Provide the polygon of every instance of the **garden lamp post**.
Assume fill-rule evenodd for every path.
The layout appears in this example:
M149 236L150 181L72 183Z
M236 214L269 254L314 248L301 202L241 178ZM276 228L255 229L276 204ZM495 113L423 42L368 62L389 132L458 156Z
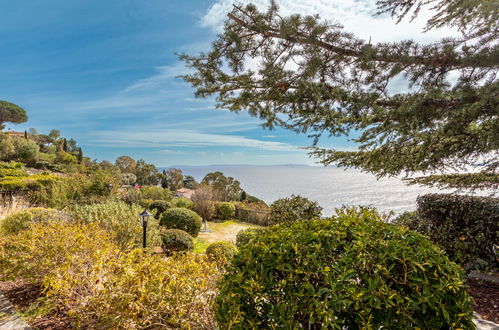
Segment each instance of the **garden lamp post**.
M152 215L146 210L144 210L139 216L142 222L143 232L143 248L146 248L146 238L147 228L149 217Z

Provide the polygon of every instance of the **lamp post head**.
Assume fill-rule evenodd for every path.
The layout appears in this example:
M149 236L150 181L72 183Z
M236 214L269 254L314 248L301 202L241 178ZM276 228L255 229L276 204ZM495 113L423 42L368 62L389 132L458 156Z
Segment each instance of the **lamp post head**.
M146 210L145 210L139 215L142 221L142 224L144 227L147 226L149 218L152 215Z

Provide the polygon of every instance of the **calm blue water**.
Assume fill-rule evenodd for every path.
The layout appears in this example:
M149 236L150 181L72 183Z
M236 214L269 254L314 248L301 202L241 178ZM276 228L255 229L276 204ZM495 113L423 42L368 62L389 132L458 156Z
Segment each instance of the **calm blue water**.
M185 175L193 175L199 182L208 172L220 171L239 180L243 189L248 193L264 200L269 204L277 199L295 194L301 195L317 202L323 207L323 215L327 216L332 214L335 208L345 205L372 205L383 211L394 211L398 213L415 209L415 202L418 195L437 191L439 190L405 185L399 178L386 178L377 180L375 176L351 169L347 170L334 167L282 166L180 166Z

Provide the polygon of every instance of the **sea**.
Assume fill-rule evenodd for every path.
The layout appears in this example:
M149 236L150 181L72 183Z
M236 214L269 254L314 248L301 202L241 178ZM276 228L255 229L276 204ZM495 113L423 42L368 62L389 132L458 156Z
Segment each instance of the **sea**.
M355 206L360 205L373 206L384 212L392 212L397 214L416 209L416 198L420 195L439 192L450 192L434 188L422 187L415 185L407 185L400 177L382 178L378 179L373 175L354 169L347 169L335 167L320 167L296 165L268 166L224 165L212 165L210 166L175 166L183 171L184 175L191 175L198 181L202 180L205 175L210 172L219 171L238 180L243 188L247 193L263 200L268 204L280 198L288 197L293 194L303 196L315 201L323 208L323 216L329 216L333 214L335 209L342 206Z

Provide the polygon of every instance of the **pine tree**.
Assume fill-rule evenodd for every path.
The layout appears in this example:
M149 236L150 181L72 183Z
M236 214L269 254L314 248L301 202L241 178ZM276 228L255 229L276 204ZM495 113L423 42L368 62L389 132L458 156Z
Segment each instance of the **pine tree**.
M68 152L68 149L67 140L65 137L63 140L63 151Z
M499 187L499 84L497 77L499 66L499 12L493 1L461 0L378 0L379 14L388 13L400 20L409 15L416 17L424 6L433 6L435 14L427 23L426 30L447 26L456 27L461 33L460 38L449 38L429 44L419 44L411 40L376 44L362 40L347 32L338 24L322 20L317 16L280 16L276 4L272 3L267 12L262 12L252 5L244 7L234 6L222 33L214 43L210 52L198 56L180 55L188 66L195 69L194 73L182 77L194 86L198 97L217 96L217 106L237 112L245 110L263 120L263 126L271 129L279 126L309 135L313 140L310 154L326 165L333 163L345 167L353 167L382 176L423 172L431 175L411 180L423 184L475 188ZM322 135L337 136L351 133L358 132L359 138L350 138L359 145L356 151L316 148ZM388 86L391 81L404 76L409 86L407 93L393 93ZM477 163L481 164L479 173L438 175L434 173L451 169L465 169ZM248 65L247 58L258 60L257 67ZM450 76L459 76L454 82Z
M77 158L79 163L82 163L83 159L83 153L81 147L79 147L78 150L78 156Z

